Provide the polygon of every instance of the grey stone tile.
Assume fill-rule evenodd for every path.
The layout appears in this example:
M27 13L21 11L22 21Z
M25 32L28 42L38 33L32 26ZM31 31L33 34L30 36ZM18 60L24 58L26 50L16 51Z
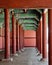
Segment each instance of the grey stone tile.
M37 56L36 53L36 49L34 48L25 48L25 51L20 54L19 55L18 57L14 57L13 55L13 59L15 59L11 62L0 62L0 65L48 65L48 62L46 61L38 61L38 59L42 56Z

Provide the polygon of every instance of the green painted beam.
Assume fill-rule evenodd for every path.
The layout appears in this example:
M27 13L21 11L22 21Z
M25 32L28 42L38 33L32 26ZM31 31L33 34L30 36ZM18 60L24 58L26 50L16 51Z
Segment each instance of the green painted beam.
M28 24L30 24L34 25L38 27L39 24L36 25L35 23L31 23L27 22L29 23L23 23L19 25L26 24L30 25Z
M33 18L37 20L38 22L39 20L39 18L35 15L37 14L29 14L23 13L25 14L16 14L16 19L23 18Z
M16 13L14 14L20 13L24 13L25 11L25 9L19 9L15 8L17 9L11 9ZM39 9L27 9L26 13L33 13L31 12L37 10L41 15L42 11Z
M33 24L23 24L20 26L25 27L33 27L37 28L37 26Z
M17 8L13 10L15 14L24 13L23 9L17 9Z
M35 30L36 32L36 28L32 27L23 27L24 30Z
M0 27L2 27L2 24L4 23L0 23Z
M35 27L31 27L27 26L29 27L24 26L23 28L30 29L37 29Z
M4 22L4 12L3 12L1 13L0 14L0 27L2 27L2 25Z
M19 14L16 15L16 18L17 20L20 19L19 22L19 24L22 24L25 23L23 24L28 23L33 23L38 26L37 21L39 21L39 18L35 15L37 14L31 13L24 13L24 10L22 9L14 9L14 12ZM4 22L4 8L2 13L0 13L0 27ZM34 18L36 20L20 20L23 19L27 19L25 18L29 19ZM12 21L11 18L12 16L10 12L10 23ZM41 11L37 9L38 13L39 12Z
M0 14L0 18L4 18L4 12Z
M33 24L38 25L36 21L34 20L19 20L19 22L18 20L19 24L22 24L25 23L23 24L28 23L30 24L31 23L35 23Z
M36 29L23 29L26 30L32 30L36 31Z
M0 23L3 23L4 22L4 18L0 18Z
M4 17L5 19L4 14L4 8L2 13L0 13L0 26L2 26L2 25L5 21ZM11 21L11 15L10 17L10 23Z
M33 22L38 23L36 21L32 20L20 20L17 22L22 23L29 23L27 22L31 23L35 23Z
M39 27L33 26L22 26L24 29L24 27L30 29L37 29Z
M22 24L22 26L36 26L33 24Z

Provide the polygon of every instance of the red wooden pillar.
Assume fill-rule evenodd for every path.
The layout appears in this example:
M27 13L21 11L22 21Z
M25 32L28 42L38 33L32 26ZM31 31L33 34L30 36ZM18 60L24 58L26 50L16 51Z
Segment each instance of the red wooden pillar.
M42 34L43 32L42 37L42 58L46 58L47 54L47 45L46 47L47 41L47 28L46 17L46 13L43 12L42 17Z
M23 51L24 43L24 32L22 26L21 29L21 43L22 41L21 46L22 51Z
M15 54L16 54L16 21L14 15L14 13L12 13L12 53Z
M37 35L36 39L37 41L36 40L37 44L36 44L39 51L41 54L41 22L40 20L39 26L36 32L36 37Z
M16 23L16 51L18 51L18 20Z
M23 37L24 33L23 29L20 24L19 29L19 38L20 50L24 51L23 50L24 44L24 35Z
M36 46L38 50L38 30L37 28L36 35Z
M19 51L19 24L17 20L16 25L16 44L17 42L16 46L16 50Z
M22 48L24 49L24 31L22 27L22 30L23 42Z
M22 39L21 36L22 38L21 32L22 34L21 26L20 24L19 29L19 47L21 51L22 47Z
M40 21L39 28L39 33L38 31L39 35L39 39L38 37L39 41L39 50L41 54L41 22L43 21Z
M40 21L40 52L42 55L42 18Z
M9 9L4 9L5 15L5 57L6 59L10 58L10 29L9 24L10 20L9 16L10 17L9 13Z
M49 38L48 36L49 44L49 48L48 46L49 54L49 65L52 65L52 9L49 9L48 12L48 24L49 32L48 30Z
M20 32L21 34L20 29L20 25L18 23L18 50L20 54L21 52L21 44L20 41L21 43L20 35L21 37Z
M19 24L17 20L17 26L18 32L17 30L18 34L17 32L18 38L18 46L17 44L18 48L18 52L20 49L20 47L19 40L20 42L19 37L20 37L19 34Z

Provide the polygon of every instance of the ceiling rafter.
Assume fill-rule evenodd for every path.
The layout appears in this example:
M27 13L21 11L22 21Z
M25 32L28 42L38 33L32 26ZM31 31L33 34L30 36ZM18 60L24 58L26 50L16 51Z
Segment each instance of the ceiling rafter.
M41 14L42 14L42 11L39 9L34 9Z
M30 29L34 30L37 29L38 25L39 25L39 21L43 10L41 9L30 9L30 8L26 10L24 9L19 9L15 8L17 9L9 9L10 13L10 23L11 23L12 19L11 21L12 16L11 14L12 10L15 14L15 17L18 21L19 24L24 27L29 30ZM0 27L4 22L4 9L0 8L0 13L1 11L0 16L0 25L1 23ZM11 28L11 24L10 24L10 28ZM21 20L21 21L20 22L20 20ZM28 27L29 28L27 28L27 27Z
M30 14L23 14L25 15L21 14L22 15L18 14L16 15L16 19L20 19L20 18L24 19L27 18L25 19L29 18L33 18L38 21L39 21L39 19L36 15Z
M34 27L23 27L24 30L36 30L36 28Z
M20 24L33 24L37 26L38 26L38 23L36 21L26 20L22 20L17 22Z
M32 26L37 27L39 26L33 23L22 23L21 26Z
M35 29L33 28L37 29L37 27L35 26L21 26L23 27L31 29L31 28Z

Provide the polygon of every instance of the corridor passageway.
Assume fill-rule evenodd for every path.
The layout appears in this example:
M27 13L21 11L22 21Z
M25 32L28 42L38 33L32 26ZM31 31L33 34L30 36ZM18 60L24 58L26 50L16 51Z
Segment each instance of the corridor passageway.
M8 61L10 62L0 62L0 65L48 65L48 61L46 60L43 62L42 60L40 63L39 58L42 56L38 56L37 58L36 52L36 48L30 47L31 48L28 47L24 49L26 50L20 54L19 55L18 57L12 57L14 58L13 62Z
M52 10L50 9L44 9L32 8L34 9L28 8L21 8L17 9L19 8L8 9L0 8L0 64L3 65L52 65L52 54L51 50L52 52L52 46L51 48L52 44L52 39L51 41L52 37L51 39L52 35L52 30L51 32L52 26L51 24L52 20ZM48 29L50 30L47 30Z

